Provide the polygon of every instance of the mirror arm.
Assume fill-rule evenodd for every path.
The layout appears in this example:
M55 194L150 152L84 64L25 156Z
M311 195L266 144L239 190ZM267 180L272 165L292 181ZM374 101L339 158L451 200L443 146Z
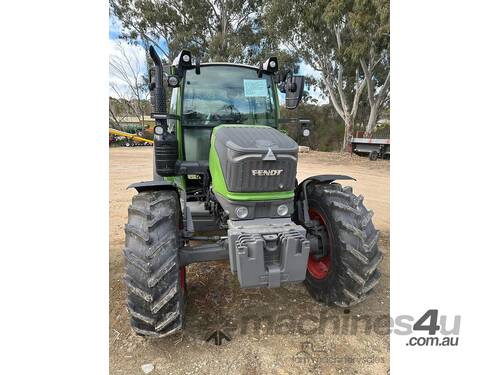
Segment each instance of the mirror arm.
M263 64L261 63L260 62L259 67L257 72L258 78L262 78L263 72Z
M293 71L290 69L285 69L279 73L278 80L278 88L281 93L286 93L287 85L286 81L289 75L292 76L289 78L293 77Z

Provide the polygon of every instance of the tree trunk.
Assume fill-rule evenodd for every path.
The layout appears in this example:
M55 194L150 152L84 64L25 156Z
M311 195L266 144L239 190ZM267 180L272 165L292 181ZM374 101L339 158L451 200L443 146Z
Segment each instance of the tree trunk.
M352 136L353 129L359 103L359 99L362 92L363 92L366 80L363 80L357 87L351 110L349 110L348 104L345 98L345 95L341 86L343 83L336 82L335 87L329 84L328 80L323 79L329 95L330 102L335 110L337 112L344 122L344 135L341 152L346 152L349 147L349 143ZM336 88L341 98L342 106L340 106L335 95L335 88Z
M353 121L351 117L347 116L344 120L345 123L344 136L342 148L342 151L345 152L347 151L349 147L349 143L352 137L353 125Z
M368 122L365 129L364 137L367 138L371 137L374 131L378 117L379 110L381 104L385 98L389 89L390 79L390 73L389 71L382 86L376 91L373 70L378 63L373 61L374 60L372 57L368 65L366 63L362 58L360 62L364 73L367 80L367 88L368 100L370 107L370 114ZM378 93L374 92L378 91Z
M375 129L377 120L378 119L379 105L375 105L370 108L370 113L369 117L368 122L365 129L364 136L366 138L371 138Z
M219 55L220 53L219 60L221 61L225 61L227 60L226 51L226 35L228 23L226 8L226 2L225 0L221 2L220 18L221 24L221 33L220 35L221 37L219 49Z

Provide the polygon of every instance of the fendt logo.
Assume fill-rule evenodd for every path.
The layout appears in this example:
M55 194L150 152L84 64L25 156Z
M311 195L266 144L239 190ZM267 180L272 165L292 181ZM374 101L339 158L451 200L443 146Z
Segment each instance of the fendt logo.
M252 170L252 175L255 176L279 176L283 171L283 169L267 170L263 170L257 169L259 170Z

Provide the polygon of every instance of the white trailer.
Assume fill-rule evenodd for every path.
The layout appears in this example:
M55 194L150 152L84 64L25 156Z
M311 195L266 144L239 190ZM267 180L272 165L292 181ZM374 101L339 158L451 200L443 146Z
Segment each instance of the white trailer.
M358 155L368 155L370 160L374 161L379 158L386 159L390 159L390 139L378 138L351 138L351 152L352 152Z

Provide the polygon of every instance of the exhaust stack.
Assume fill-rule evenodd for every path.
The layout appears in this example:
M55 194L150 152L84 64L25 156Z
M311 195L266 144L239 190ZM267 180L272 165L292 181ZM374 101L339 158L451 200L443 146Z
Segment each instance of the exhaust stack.
M156 174L163 177L176 175L176 164L178 157L178 142L175 134L168 131L167 120L169 116L166 109L166 96L165 89L163 85L163 68L161 60L154 47L150 46L149 51L152 59L155 65L153 69L153 74L150 80L151 101L152 107L151 117L155 119L154 152Z
M153 73L150 84L152 111L152 117L157 114L166 114L166 101L165 90L163 84L163 68L161 60L159 56L153 46L150 46L149 51L151 57L155 65L152 69Z

